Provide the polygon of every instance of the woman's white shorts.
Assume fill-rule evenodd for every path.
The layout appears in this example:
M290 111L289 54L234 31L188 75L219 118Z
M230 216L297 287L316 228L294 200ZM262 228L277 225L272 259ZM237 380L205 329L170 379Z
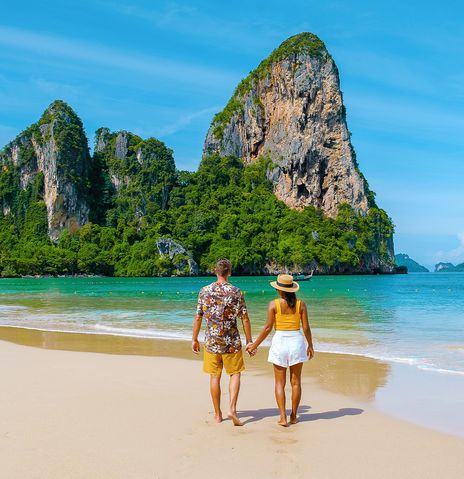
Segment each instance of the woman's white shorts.
M307 347L305 339L300 330L290 331L280 331L275 331L269 352L268 361L279 366L288 367L308 360L307 351Z

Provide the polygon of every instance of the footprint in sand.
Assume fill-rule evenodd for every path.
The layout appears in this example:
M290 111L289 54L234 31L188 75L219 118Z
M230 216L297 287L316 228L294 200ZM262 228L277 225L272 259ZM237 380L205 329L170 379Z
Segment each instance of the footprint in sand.
M280 437L270 436L270 438L275 444L282 445L289 445L294 444L298 442L298 440L291 438L284 438Z

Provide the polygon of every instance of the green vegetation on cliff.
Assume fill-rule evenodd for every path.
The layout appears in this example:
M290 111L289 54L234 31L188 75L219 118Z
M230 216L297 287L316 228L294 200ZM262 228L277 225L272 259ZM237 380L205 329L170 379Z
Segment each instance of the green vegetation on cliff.
M47 237L47 215L41 196L41 175L25 190L16 187L16 195L25 198L12 207L18 210L0 215L0 271L3 276L34 274L100 274L124 276L166 275L173 272L173 261L159 254L156 243L160 236L172 238L184 245L191 252L203 271L210 269L218 257L226 256L231 259L236 273L250 274L263 272L266 265L272 264L290 268L309 268L317 264L324 270L335 272L369 269L369 262L373 252L380 254L385 263L389 263L388 246L393 231L391 223L384 211L372 207L367 216L359 216L347 205L341 205L337 219L324 218L321 211L309 206L300 212L290 209L273 195L271 183L266 179L267 163L264 159L246 167L238 158L213 156L203 159L197 173L175 171L171 151L155 139L144 141L129 133L127 157L120 159L114 156L115 134L111 134L104 150L95 154L94 165L100 165L100 172L94 171L93 220L76 231L63 230L56 244ZM110 180L110 173L127 182L116 191ZM8 174L1 174L0 185L10 191Z
M337 218L326 218L321 211L309 205L302 211L292 210L276 197L266 174L272 165L263 158L247 166L237 157L205 156L196 172L176 171L173 152L154 137L146 140L128 132L112 132L103 128L97 131L96 151L91 158L81 120L65 102L55 101L38 121L0 151L0 276L47 274L99 274L123 276L147 276L189 273L187 253L161 254L157 243L162 238L172 238L188 250L203 272L210 270L218 257L230 257L236 273L257 274L272 270L317 270L330 273L372 272L393 264L391 253L393 226L387 214L376 206L372 196L368 215L357 214L348 204L340 204ZM309 34L290 38L270 56L275 60L306 48L313 48L325 54L325 47ZM69 210L85 212L83 223L65 223ZM264 74L267 63L256 70L256 75ZM79 210L79 202L85 202L85 208ZM61 182L61 191L52 183Z
M355 213L349 205L341 205L336 219L325 218L321 211L313 207L307 207L301 212L290 209L273 194L272 184L266 179L267 164L264 159L245 167L238 158L213 156L204 158L197 172L189 175L183 185L172 190L172 222L166 226L169 234L193 252L202 269L208 269L219 256L228 256L237 272L247 274L263 272L265 265L274 264L292 269L308 269L317 264L333 272L346 272L366 266L373 251L378 252L385 263L389 264L388 247L393 231L391 221L383 210L372 208L367 216L361 216Z

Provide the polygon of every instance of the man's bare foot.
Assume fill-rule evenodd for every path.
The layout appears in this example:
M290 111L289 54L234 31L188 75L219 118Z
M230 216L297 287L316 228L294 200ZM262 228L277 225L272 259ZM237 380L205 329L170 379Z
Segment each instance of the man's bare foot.
M215 420L217 424L218 422L218 424L222 422L223 421L223 417L221 412L220 414L215 414Z
M286 417L282 418L280 418L279 422L278 420L278 425L285 427L289 426L288 425Z
M227 415L229 419L233 422L234 426L243 426L243 423L240 421L235 412L229 412Z
M296 424L298 423L298 419L297 415L292 413L290 416L290 424Z

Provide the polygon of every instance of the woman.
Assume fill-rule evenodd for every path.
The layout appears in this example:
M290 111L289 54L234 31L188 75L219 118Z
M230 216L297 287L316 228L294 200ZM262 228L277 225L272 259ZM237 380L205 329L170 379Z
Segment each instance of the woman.
M278 424L284 427L288 426L285 403L285 389L287 368L290 367L290 380L292 388L292 411L290 417L290 424L297 424L297 412L301 397L301 375L303 362L314 357L311 331L309 326L306 303L297 299L295 294L299 289L299 284L294 282L292 275L282 274L277 277L277 281L271 282L271 286L277 290L279 297L268 304L268 319L262 331L254 343L248 344L246 349L251 355L255 354L258 347L275 327L275 332L269 352L268 361L274 364L275 384L275 394L280 414ZM307 344L300 330L301 325Z

